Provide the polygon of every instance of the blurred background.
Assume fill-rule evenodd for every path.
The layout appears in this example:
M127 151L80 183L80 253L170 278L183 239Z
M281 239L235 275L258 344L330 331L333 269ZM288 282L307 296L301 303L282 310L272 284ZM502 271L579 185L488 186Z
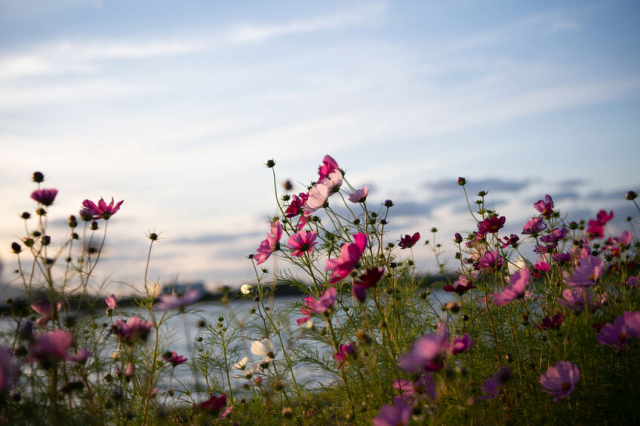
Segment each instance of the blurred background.
M623 198L626 191L640 189L638 162L640 151L640 3L634 0L513 2L504 0L320 2L274 1L217 2L199 1L0 0L0 260L4 265L1 296L8 297L16 263L10 245L25 236L19 213L33 210L31 173L38 170L46 175L45 187L60 190L48 216L52 243L59 246L67 234L68 214L77 214L84 199L125 200L120 211L110 220L108 242L95 279L108 283L107 292L124 293L141 286L149 241L144 235L153 231L162 234L152 256L149 277L160 282L203 282L206 288L251 282L254 272L248 259L268 232L268 217L276 213L271 172L263 163L275 158L278 185L290 178L297 194L313 179L325 153L335 157L354 187L370 186L369 206L379 206L386 198L394 201L388 229L391 242L418 230L424 238L414 250L420 272L434 270L433 254L421 244L435 226L448 257L453 258L452 233L475 230L456 177L467 177L470 191L489 190L489 205L507 217L505 232L521 233L523 223L536 213L532 204L549 193L569 219L588 219L601 209L614 210L615 218L608 230L612 236L630 227L625 217L639 218L634 205Z

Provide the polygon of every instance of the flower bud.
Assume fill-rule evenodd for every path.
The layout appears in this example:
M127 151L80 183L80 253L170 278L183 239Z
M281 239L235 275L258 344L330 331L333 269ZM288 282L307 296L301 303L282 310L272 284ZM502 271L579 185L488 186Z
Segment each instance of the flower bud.
M40 241L43 246L47 246L49 245L51 240L50 237L51 236L45 235L40 239Z
M94 231L98 229L98 225L97 221L93 221L93 223L92 221L89 227L92 231Z
M40 183L44 181L44 174L38 171L37 171L32 174L32 178L33 182Z
M22 250L21 246L17 242L13 242L11 245L12 250L15 254L19 254Z
M21 218L25 220L29 219L31 216L32 215L28 212L24 212L21 214Z
M269 168L273 168L274 167L276 163L275 164L275 160L271 159L267 161L265 165Z
M77 220L75 216L71 214L68 220L68 226L73 229L74 228L78 225Z
M462 177L458 177L457 181L458 185L462 186L466 185L467 181L466 182L466 178Z
M388 208L389 208L393 206L394 204L392 200L388 199L386 201L385 199L384 206Z
M27 247L33 247L34 243L34 242L33 238L27 237L23 239L24 243Z
M463 240L463 239L460 233L455 233L454 236L454 242L458 244L460 244Z
M625 197L626 199L631 201L636 199L638 195L637 192L633 191L628 191L625 195Z

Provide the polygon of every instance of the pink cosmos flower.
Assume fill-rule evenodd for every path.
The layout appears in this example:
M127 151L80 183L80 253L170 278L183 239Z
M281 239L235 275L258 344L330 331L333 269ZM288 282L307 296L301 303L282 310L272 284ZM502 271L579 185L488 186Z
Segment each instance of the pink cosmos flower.
M588 307L593 310L594 310L606 300L605 295L602 295L598 300L594 299L594 295L590 290L583 288L576 288L572 289L567 289L563 291L562 296L564 298L558 298L558 303L574 311L583 310Z
M591 240L597 238L604 238L604 225L596 220L589 220L588 225L586 231L587 237Z
M256 263L259 265L266 261L270 256L273 252L279 249L279 242L282 236L282 227L279 221L271 221L270 224L270 232L267 236L267 239L263 240L257 250L258 253L253 257L256 259Z
M522 234L531 235L536 235L543 231L548 227L546 223L544 223L543 218L537 217L526 222L523 229Z
M355 298L361 302L365 302L367 293L366 290L371 287L376 286L377 284L384 274L384 268L379 267L377 268L372 268L367 270L365 274L359 276L357 282L353 284L352 288L352 292Z
M86 362L86 361L91 354L91 353L88 349L84 348L75 354L67 357L67 360L78 363L82 363Z
M600 257L589 256L579 260L578 267L573 271L573 276L569 277L567 284L575 288L579 287L584 288L591 287L595 285L598 279L604 271L604 262Z
M505 367L503 367L489 378L488 378L483 386L480 387L484 395L479 398L481 400L494 400L498 397L501 390L510 377L511 373L509 369Z
M405 249L413 247L419 240L420 238L420 234L421 233L417 232L411 236L407 235L403 236L398 244L398 245L401 249Z
M117 301L116 296L113 294L104 299L108 307L106 311L107 315L109 315L117 306Z
M541 262L536 263L533 267L532 273L534 278L539 278L544 275L548 273L550 269L550 266L548 262L544 261L539 261Z
M305 203L302 207L303 212L308 213L312 213L316 211L322 207L327 201L330 194L330 188L322 183L316 183L311 189L308 194L308 197Z
M547 194L544 201L540 200L534 204L534 208L541 213L543 217L549 219L553 211L554 204L552 198Z
M478 231L483 234L493 233L497 233L500 229L504 227L506 219L504 216L499 217L495 216L491 216L482 221L477 223Z
M304 318L296 320L299 325L308 321L311 314L322 314L332 308L337 298L337 292L335 287L331 287L317 300L312 296L307 296L304 301L305 307L301 308L301 312L306 315Z
M309 253L313 251L313 248L316 244L317 232L315 231L308 232L304 231L300 231L300 232L291 236L288 240L288 247L294 251L290 254L293 256L300 257L304 256L305 253Z
M368 195L369 190L368 186L364 186L364 188L360 189L357 190L349 195L349 200L353 203L361 203L365 202Z
M571 259L571 253L567 253L558 252L554 253L553 253L552 257L554 261L560 264L564 264L568 263Z
M43 315L36 322L37 326L44 327L52 318L52 306L50 302L46 300L41 300L35 302L31 304L31 308L38 314ZM56 305L56 313L62 309L62 302L58 302Z
M17 365L12 362L11 352L7 349L3 347L0 347L0 395L4 395L11 389L15 386L18 376L20 369Z
M462 338L455 337L451 346L453 356L454 355L466 351L474 345L476 341L471 341L469 333L465 333Z
M333 359L337 361L339 364L338 368L341 369L343 368L345 362L350 358L355 358L357 355L356 345L355 342L352 342L348 344L341 344L339 352L333 355Z
M405 403L411 403L414 399L418 399L423 395L432 400L435 401L437 397L435 380L431 374L421 374L414 383L408 380L400 379L393 380L393 387L401 392L400 396Z
M173 366L174 367L185 363L188 359L181 355L180 356L174 351L168 351L162 355L162 359Z
M97 205L93 202L87 199L83 201L83 206L85 211L92 214L94 220L102 219L107 220L111 218L114 214L118 212L123 202L123 200L114 205L114 201L113 196L111 203L107 205L105 201L101 198Z
M319 181L321 181L325 178L331 173L339 169L337 162L329 155L325 155L324 160L323 158L323 163L318 169Z
M132 317L126 322L121 319L112 324L111 332L115 334L120 338L122 342L131 345L140 340L145 342L153 326L153 323L137 317Z
M597 215L596 217L598 222L602 224L602 225L606 225L612 218L613 220L614 215L613 211L607 214L605 210L600 210Z
M52 205L56 197L58 190L56 189L39 189L32 192L31 197L32 199L45 206L49 206Z
M182 297L176 294L164 294L160 295L160 302L156 305L156 309L163 310L176 309L185 306L189 305L198 301L202 296L201 290L197 289L192 289L187 291Z
M492 252L486 252L482 257L479 262L478 266L485 271L499 270L503 267L504 262L502 258L499 254L499 250L497 249Z
M623 231L620 238L618 239L619 243L620 244L624 247L626 247L630 245L632 241L632 233L629 231Z
M553 366L549 368L546 373L540 376L540 383L543 388L542 390L547 393L554 396L554 402L558 401L562 398L568 397L573 392L575 385L580 379L580 374L578 366L567 361L560 361Z
M505 287L501 294L495 293L493 300L496 305L503 306L521 297L524 293L526 288L530 281L530 277L528 269L524 269L514 273L509 277L510 285Z
M399 362L400 368L408 372L414 372L420 369L425 369L428 371L438 371L443 365L445 355L444 351L449 348L448 337L448 332L445 324L443 322L439 327L438 334L430 334L420 337L414 344L409 353L400 357Z
M447 292L454 292L461 295L470 290L476 288L473 284L473 282L463 275L460 275L457 280L453 282L453 286L448 284L443 285L443 290Z
M566 237L567 233L567 229L564 227L562 228L556 228L550 233L541 237L540 236L540 241L544 242L545 243L555 243L562 239Z
M509 246L516 247L517 244L519 240L518 236L514 234L512 234L508 237L504 237L503 240L505 241L503 241L499 239L501 243L501 248L504 249L508 247Z
M329 191L329 196L339 191L339 190L343 183L343 175L339 170L335 170L335 171L329 174L326 178L321 181L321 184L328 187Z
M302 207L306 202L309 196L307 193L300 193L298 196L292 195L291 201L285 212L285 216L288 218L291 218L303 213Z
M340 256L337 258L327 260L325 270L328 271L332 271L329 283L334 284L349 275L351 271L356 265L360 259L367 245L367 236L363 233L359 233L354 236L354 243L347 243L342 246Z
M394 405L390 405L386 404L381 407L379 415L373 419L373 426L405 426L411 418L412 414L412 405L404 403L401 397L397 396L394 400Z
M198 405L197 407L206 412L213 415L218 415L222 409L226 406L227 402L227 395L223 394L217 398L214 394L207 400Z
M540 330L550 330L558 328L563 322L565 318L562 313L557 313L551 318L546 314L540 324L536 324L535 327Z
M625 284L630 287L636 287L640 286L640 279L636 276L632 276L628 278Z
M49 368L61 361L67 360L67 352L73 343L73 335L65 330L58 329L45 334L36 334L33 341L29 347L29 359L38 361L43 368Z
M603 326L597 336L598 341L603 345L609 346L613 345L617 345L617 351L620 352L630 337L640 338L640 312L623 312L625 313L614 320L614 324L608 323Z

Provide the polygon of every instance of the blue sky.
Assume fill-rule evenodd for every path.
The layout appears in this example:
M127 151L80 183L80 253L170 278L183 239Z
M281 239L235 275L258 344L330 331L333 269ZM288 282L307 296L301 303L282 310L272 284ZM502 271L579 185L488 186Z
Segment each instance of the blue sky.
M205 280L209 286L251 280L252 268L244 256L254 251L267 232L266 218L275 212L269 172L262 165L267 159L276 158L279 180L309 183L325 153L337 159L354 186L370 185L372 204L391 198L397 203L390 235L419 231L424 235L435 225L447 241L453 232L473 229L459 187L450 184L461 175L491 191L489 196L515 232L533 212L532 204L549 192L572 218L586 218L601 208L614 209L619 220L612 232L624 229L621 219L633 212L622 194L640 187L637 159L640 152L640 30L637 24L640 8L637 1L463 1L331 2L79 1L0 1L0 191L4 202L0 206L0 258L9 265L2 279L10 279L10 243L23 235L16 214L32 208L30 174L39 169L49 177L45 185L61 191L50 216L61 224L70 213L76 213L83 198L115 197L126 201L111 224L107 255L99 278L137 286L143 274L147 230L162 231L163 241L156 250L150 276L161 280ZM431 254L423 247L415 253L424 271L434 266ZM62 240L63 227L51 230L55 242Z

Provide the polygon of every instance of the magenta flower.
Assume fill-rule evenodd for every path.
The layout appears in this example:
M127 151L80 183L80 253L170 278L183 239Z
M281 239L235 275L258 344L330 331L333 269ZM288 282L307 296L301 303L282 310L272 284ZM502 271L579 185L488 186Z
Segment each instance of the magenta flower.
M291 201L285 212L285 216L288 218L291 218L303 213L302 209L308 199L309 195L305 193L300 193L298 196L292 195Z
M112 324L111 333L115 334L120 338L122 342L131 345L139 341L146 341L151 329L153 328L153 323L137 317L132 317L126 322L121 319Z
M373 419L373 426L405 426L411 418L412 414L412 405L404 403L401 397L397 396L394 400L394 405L385 404L381 407L379 415Z
M550 330L558 328L563 322L565 318L562 313L557 313L551 318L546 314L540 324L536 324L535 327L540 330Z
M56 189L39 189L32 192L31 198L37 202L45 206L49 206L52 205L56 197L58 190Z
M555 252L557 253L553 253L552 257L554 261L560 264L564 264L568 263L571 259L571 253L565 252L567 253L561 253Z
M226 406L227 402L227 395L223 394L217 398L214 394L207 400L198 405L197 407L206 412L213 415L218 415L222 409Z
M475 341L471 341L469 333L465 333L462 338L455 337L451 345L452 354L455 355L459 353L467 351L470 348L475 344Z
M442 368L445 356L444 351L449 348L448 337L448 332L445 324L440 324L438 334L430 334L420 337L414 344L409 353L400 357L399 362L400 368L408 372L414 372L420 369L425 369L429 371L436 371Z
M185 363L188 359L181 355L180 356L174 351L168 351L162 355L162 359L173 366L174 367Z
M315 231L305 232L307 231L300 231L300 232L291 236L288 240L288 247L294 251L291 254L292 256L301 257L306 253L310 253L313 249L316 244L317 232Z
M318 169L319 181L321 181L327 177L331 173L339 169L337 162L329 155L325 155L324 160L323 158L323 163Z
M602 238L604 237L604 225L599 222L600 221L594 220L589 220L588 225L586 231L587 236L589 239Z
M499 250L497 249L492 252L486 252L482 257L479 262L478 266L485 271L489 272L493 270L500 270L502 267L504 262L502 258L499 254Z
M534 204L534 208L541 213L542 216L547 219L550 218L551 214L553 213L553 209L554 205L552 198L547 194L544 201L540 200Z
M558 298L558 303L574 311L583 310L588 307L593 310L594 310L605 301L605 297L603 294L598 300L594 299L594 295L589 289L581 288L576 288L564 290L562 294L563 298Z
M567 229L563 227L564 228L556 228L550 233L539 238L544 243L556 243L566 237L567 233Z
M473 284L473 282L463 275L460 275L457 280L453 282L453 286L448 284L443 285L443 290L447 292L454 292L461 295L470 290L476 288Z
M83 201L84 211L92 214L94 220L102 219L107 220L111 218L114 214L118 212L123 202L123 200L114 205L114 201L113 196L111 203L107 205L103 198L100 199L97 205L93 202L87 199Z
M307 296L304 301L305 307L301 308L301 312L306 315L304 318L296 320L298 324L303 324L309 320L311 314L322 314L332 308L337 298L337 292L335 288L331 287L317 300L312 296Z
M56 315L52 311L52 306L50 302L46 300L41 300L35 302L31 304L31 308L36 312L42 316L36 322L37 326L44 327L52 319L52 315ZM58 302L56 305L56 313L62 309L62 302Z
M436 400L437 396L436 391L436 383L431 374L421 374L414 383L408 380L400 379L393 380L393 387L401 392L400 396L405 403L409 403L423 395L432 400Z
M604 271L604 262L600 257L589 256L580 260L571 277L568 278L567 284L575 288L585 288L594 286L599 277L601 276Z
M526 269L514 273L509 277L510 285L505 287L501 294L495 293L493 300L496 305L503 306L523 296L526 288L529 283L530 279L529 271Z
M329 283L334 284L349 275L351 271L356 265L360 259L367 245L367 236L363 233L359 233L354 236L354 243L347 243L342 246L340 256L337 258L327 260L325 268L326 271L332 271Z
M477 223L478 231L483 234L493 233L497 233L500 229L504 227L506 219L504 216L499 217L495 216L491 216L482 221Z
M65 330L58 329L45 334L36 334L33 341L29 347L29 359L38 361L43 368L47 369L61 361L67 360L67 352L73 343L73 335Z
M267 236L267 239L263 240L257 250L258 253L253 257L258 265L266 261L270 256L273 252L279 249L279 242L282 236L282 227L279 221L271 221L270 224L270 232Z
M501 240L499 239L501 243L501 248L504 249L508 247L509 246L516 247L519 240L518 236L512 233L509 237L505 237Z
M625 284L630 287L636 287L640 286L640 279L636 276L632 276L628 278Z
M407 235L403 236L398 244L398 245L401 249L405 249L413 247L419 240L420 236L419 232L415 232L412 236Z
M573 392L575 385L580 379L580 374L578 366L567 361L560 361L553 366L549 368L546 373L540 376L540 383L543 388L542 390L547 393L554 396L554 402L558 401L562 398L568 397Z
M20 369L17 365L12 362L11 356L11 352L7 349L3 347L0 347L0 395L4 395L11 389L15 386L18 376Z
M603 326L597 336L598 341L603 345L610 346L617 345L617 351L620 352L630 337L640 338L640 312L623 312L625 313L614 320L614 324L608 323Z
M364 186L364 188L360 189L357 190L349 195L349 200L353 203L361 203L365 202L368 195L369 190L368 186Z
M511 375L509 368L503 367L489 378L488 378L483 386L480 387L484 395L479 398L481 400L494 400L498 397L500 392L504 385L508 380Z
M197 289L191 289L186 292L182 297L176 294L164 294L160 295L160 302L156 305L156 309L163 310L175 309L183 307L189 305L198 301L202 296L201 290Z
M357 356L356 343L352 342L348 344L341 344L339 352L333 355L333 359L339 363L338 369L342 369L347 359L354 358Z
M357 282L353 284L352 288L352 292L354 296L358 301L363 302L366 300L367 293L366 290L371 287L376 286L377 284L384 274L384 268L379 267L377 268L372 268L367 270L365 274L359 276Z
M541 217L536 217L526 222L523 229L522 234L529 235L536 235L548 228L546 224Z
M605 210L600 210L597 215L596 217L598 222L602 224L602 225L606 225L612 218L613 220L614 215L613 211L607 214Z

